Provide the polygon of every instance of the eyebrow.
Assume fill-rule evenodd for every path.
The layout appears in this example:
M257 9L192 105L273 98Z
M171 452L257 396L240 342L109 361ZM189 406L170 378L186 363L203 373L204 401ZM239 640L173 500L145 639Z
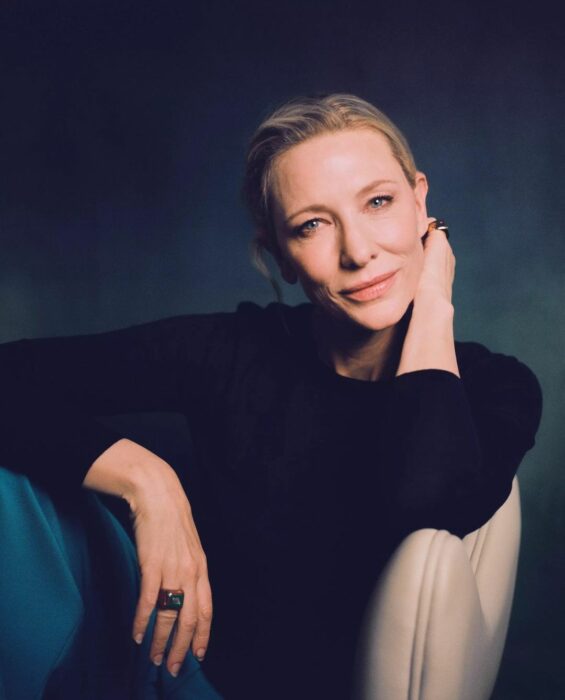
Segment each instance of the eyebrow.
M376 188L384 184L396 184L395 180L383 179L378 179L365 186L357 193L356 197L358 198L366 194ZM287 223L292 219L302 213L313 210L325 209L325 206L321 204L311 204L297 211L290 215L285 219L285 223Z

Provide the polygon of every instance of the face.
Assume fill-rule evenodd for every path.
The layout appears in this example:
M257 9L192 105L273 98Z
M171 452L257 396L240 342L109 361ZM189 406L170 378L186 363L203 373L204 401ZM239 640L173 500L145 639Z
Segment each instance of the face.
M379 132L364 127L322 134L293 147L281 155L275 162L272 181L272 197L277 249L273 251L285 280L290 283L300 282L308 298L333 317L349 321L374 331L392 326L401 319L414 297L423 263L423 247L421 239L427 228L426 196L427 186L425 176L418 172L415 189L408 182L385 137ZM379 284L378 278L395 273ZM373 281L371 286L354 290Z

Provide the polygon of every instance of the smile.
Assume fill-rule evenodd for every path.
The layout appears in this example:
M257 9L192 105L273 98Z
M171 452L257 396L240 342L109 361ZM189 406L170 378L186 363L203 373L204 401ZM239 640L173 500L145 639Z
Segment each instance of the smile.
M381 276L380 280L371 284L371 283L361 288L355 288L351 291L344 290L340 293L347 298L362 302L371 301L384 295L387 293L394 283L398 269L385 278Z

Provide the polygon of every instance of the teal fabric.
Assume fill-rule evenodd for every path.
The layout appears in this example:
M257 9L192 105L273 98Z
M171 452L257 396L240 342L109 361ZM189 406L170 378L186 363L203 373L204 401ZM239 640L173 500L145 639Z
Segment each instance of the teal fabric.
M82 491L73 502L55 502L25 477L0 467L0 621L0 700L59 700L65 698L91 700L132 698L142 700L222 700L207 680L197 660L189 654L176 680L163 667L157 668L148 660L154 617L142 645L138 647L131 639L131 626L139 589L139 579L134 547L122 527L93 494Z

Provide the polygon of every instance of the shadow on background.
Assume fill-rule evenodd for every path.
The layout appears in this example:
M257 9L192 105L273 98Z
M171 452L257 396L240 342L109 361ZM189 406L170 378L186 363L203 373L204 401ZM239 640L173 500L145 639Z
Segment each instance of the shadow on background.
M0 9L0 40L2 104L0 144L1 171L0 342L27 337L101 331L182 313L233 309L242 298L265 304L274 299L271 288L250 265L248 254L251 227L238 198L246 142L263 115L293 95L315 92L352 92L375 103L404 130L430 183L430 213L448 220L457 264L454 298L457 339L481 341L491 349L518 357L536 372L544 390L544 414L536 446L519 471L523 510L523 543L514 610L496 700L565 698L565 677L562 671L565 567L563 545L565 530L565 448L560 436L565 417L562 395L565 387L565 316L563 166L565 159L564 32L555 12L539 3L526 13L509 4L445 3L268 3L56 1L4 3ZM302 301L299 290L287 288L287 303Z

